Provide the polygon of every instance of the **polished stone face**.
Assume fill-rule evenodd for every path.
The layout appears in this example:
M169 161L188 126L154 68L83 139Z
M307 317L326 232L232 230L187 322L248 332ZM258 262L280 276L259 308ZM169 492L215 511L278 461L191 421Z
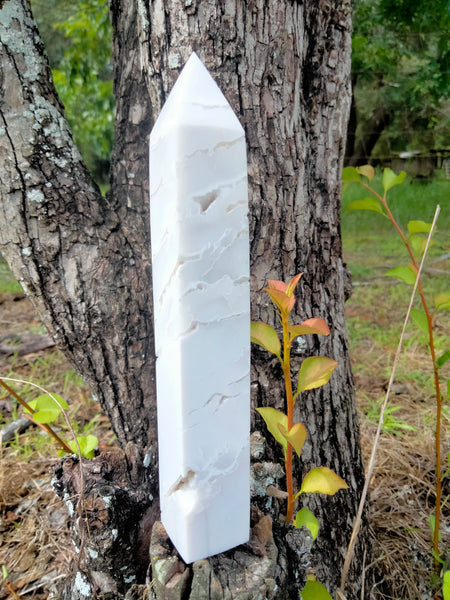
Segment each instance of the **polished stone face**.
M186 564L229 549L249 540L249 528L250 330L248 202L246 153L244 131L224 96L196 54L192 54L181 73L156 122L150 137L150 199L157 384L161 521Z

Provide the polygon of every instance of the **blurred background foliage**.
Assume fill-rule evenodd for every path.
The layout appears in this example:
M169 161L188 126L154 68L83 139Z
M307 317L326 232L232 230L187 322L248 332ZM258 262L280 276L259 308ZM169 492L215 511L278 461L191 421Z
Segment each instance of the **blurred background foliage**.
M354 165L369 163L401 169L414 162L411 175L429 177L447 161L450 176L450 5L447 0L354 0L354 25L352 67L353 101L348 131L346 163ZM103 186L108 180L109 159L113 143L114 103L110 54L112 37L107 2L103 0L31 0L32 8L48 53L57 89L64 104L74 137L93 176Z
M48 54L56 88L66 110L66 115L76 142L90 171L98 183L103 186L108 180L109 165L114 133L114 115L113 76L111 60L112 31L109 19L108 1L102 0L31 0L33 13L35 17Z
M396 153L416 151L431 157L444 149L450 150L450 5L448 0L354 0L352 64L353 102L347 141L347 164L364 164L368 162L385 164Z

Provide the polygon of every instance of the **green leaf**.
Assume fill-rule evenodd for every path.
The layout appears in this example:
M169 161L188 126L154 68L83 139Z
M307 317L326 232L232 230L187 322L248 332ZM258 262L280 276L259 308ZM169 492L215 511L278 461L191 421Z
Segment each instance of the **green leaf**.
M427 243L427 239L416 235L415 235L411 237L409 242L412 249L415 254L420 256L424 253ZM434 245L434 242L430 242L430 246Z
M36 411L36 400L32 400L28 402L28 406L35 411ZM33 414L32 411L24 407L23 410L23 412L29 414Z
M429 335L428 322L425 312L422 310L412 308L410 314L412 320L417 327L427 336Z
M414 285L416 280L416 272L414 268L410 265L406 266L402 266L394 268L386 272L385 275L390 277L394 277L399 279L404 282L410 285Z
M445 560L438 554L436 552L433 547L431 550L433 556L436 560L438 562L443 565L445 565Z
M293 339L299 335L314 334L328 336L330 333L329 327L323 319L317 318L311 318L297 325L290 325L288 329L291 339Z
M33 420L38 423L45 424L55 421L61 412L61 406L63 410L69 408L67 402L60 396L56 394L49 395L51 394L46 393L33 400L28 403L30 407L36 411L34 413L24 408L24 412L27 413L32 414Z
M361 35L353 35L352 38L352 50L355 51L362 51L366 48L367 44L368 41L366 37Z
M35 412L32 416L33 419L36 423L45 424L51 423L57 419L61 411L58 408L54 410L43 410Z
M365 198L363 199L357 200L349 203L346 208L348 210L371 210L380 213L384 215L382 208L378 200L374 198Z
M288 423L287 416L283 413L273 408L269 407L264 407L255 409L261 415L264 420L269 431L273 436L282 446L285 452L287 451L287 440L282 434L279 428L280 423L287 431Z
M450 571L445 571L443 575L443 582L442 591L444 600L450 600Z
M57 44L58 60L53 61L59 66L59 71L53 71L55 83L59 94L65 106L65 111L77 144L88 163L88 168L94 168L99 159L106 159L110 154L113 140L114 120L114 99L112 87L113 82L105 80L111 64L110 52L112 31L110 26L107 3L97 0L74 2L69 18L65 8L61 14L59 7L70 3L57 0L48 4L50 18L48 24L52 29L53 20L59 20L63 14L64 22L53 25L71 39L69 44Z
M446 351L436 360L436 364L440 369L449 359L450 361L450 351Z
M370 165L364 165L356 168L357 172L364 176L370 181L372 180L375 175L375 171L373 167Z
M319 467L312 470L304 477L300 491L297 496L303 493L320 493L330 495L334 495L339 489L346 489L349 487L342 478L326 467Z
M320 583L316 581L308 581L304 587L301 591L301 596L302 600L332 600L332 598L324 586Z
M61 396L57 394L52 394L46 393L39 396L34 400L29 403L35 410L40 410L51 409L57 407L60 411L58 404L64 409L67 410L69 407L66 401Z
M301 452L303 446L307 436L307 432L305 426L301 423L296 423L288 432L286 427L282 424L278 422L278 428L285 439L291 444L298 456L300 456Z
M312 512L308 509L304 507L297 512L295 519L294 524L296 528L306 527L310 532L312 537L314 541L317 537L319 529L319 524L317 519Z
M251 322L251 341L261 346L273 354L280 358L281 345L276 331L270 326L261 322Z
M412 235L420 233L429 233L431 230L432 224L426 223L423 221L410 221L407 226L409 234Z
M434 299L435 306L437 311L448 309L450 308L450 291L439 293Z
M329 380L332 373L338 364L337 362L330 358L326 357L309 357L302 362L298 377L298 381L297 394L303 391L317 388L326 384Z
M77 439L80 449L82 457L89 459L93 458L95 456L94 451L98 444L98 438L95 436L90 434L86 436L81 436L77 437ZM68 445L76 455L78 453L78 449L75 440L71 440Z
M435 516L430 514L429 517L429 526L432 536L434 536L435 522Z
M435 531L435 515L431 514L429 516L429 526L433 537L434 537ZM440 542L442 538L441 533L440 531L438 534L438 539Z
M4 581L8 578L9 574L9 572L6 566L7 565L2 564L2 576Z
M405 178L406 174L403 170L397 176L390 168L386 168L383 172L383 177L382 179L385 192L386 192L393 187L397 185L402 183Z
M352 167L346 167L343 169L342 176L342 182L345 183L360 182L360 176L356 168Z

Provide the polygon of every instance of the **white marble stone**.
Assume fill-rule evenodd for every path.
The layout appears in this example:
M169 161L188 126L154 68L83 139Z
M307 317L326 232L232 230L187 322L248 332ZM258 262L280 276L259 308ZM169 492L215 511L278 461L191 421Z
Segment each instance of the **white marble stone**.
M192 54L181 73L163 108L150 135L150 198L157 389L160 489L162 521L172 541L185 562L189 563L227 550L248 540L250 501L249 461L250 397L250 323L247 167L244 131L224 96L196 54Z

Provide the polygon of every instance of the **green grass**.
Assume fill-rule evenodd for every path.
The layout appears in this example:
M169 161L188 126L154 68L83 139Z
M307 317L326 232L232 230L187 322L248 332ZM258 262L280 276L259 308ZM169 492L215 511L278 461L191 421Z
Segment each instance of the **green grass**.
M392 406L388 405L385 410L383 423L382 426L382 431L396 435L401 435L406 431L416 431L417 428L409 424L397 416L395 413L402 410L402 406ZM385 398L371 399L366 396L367 406L365 413L367 420L374 425L378 425L382 404Z
M47 350L47 352L29 356L25 360L22 356L12 355L8 361L8 371L2 374L5 377L20 379L33 382L50 391L62 395L71 391L74 386L65 385L67 362L63 355L57 350ZM34 386L26 384L18 384L20 387L20 395L28 402L37 396L40 392ZM64 375L64 384L59 380Z
M406 265L409 261L404 246L392 224L382 215L373 211L363 210L346 210L349 202L371 196L369 192L359 184L354 183L344 188L342 203L342 237L346 261L355 280L366 280L368 276L374 277L395 266ZM428 265L436 260L435 268L440 268L440 259L450 253L450 180L437 179L429 183L424 184L406 180L404 183L389 190L387 198L389 206L395 218L403 230L407 235L407 223L412 220L432 221L437 203L441 209L432 245L429 250L427 259ZM442 287L444 278L448 278L448 273L444 273L441 278L436 274L431 285L436 289ZM381 175L379 171L370 185L380 193L382 189Z
M450 179L437 178L427 183L419 183L413 180L406 178L402 184L394 187L388 192L388 202L395 219L405 229L409 220L423 220L428 223L432 221L437 203L442 207L438 223L438 229L448 241L450 236ZM367 197L372 197L369 191L359 184L353 183L344 188L342 200L343 214L343 237L347 236L358 231L362 234L378 234L389 233L392 227L385 217L372 211L347 211L346 208L350 202ZM382 195L381 171L378 171L370 185Z
M344 187L342 201L342 234L344 253L353 276L358 280L365 280L369 277L381 276L384 270L403 264L407 264L409 258L402 242L394 227L386 217L373 211L365 210L346 210L350 202L369 196L370 192L359 184L354 183ZM435 261L437 270L441 261L450 251L450 180L439 178L425 184L406 180L400 185L394 187L388 192L387 201L395 218L407 236L407 222L414 220L432 221L437 203L442 207L433 238L433 243L428 252L427 263ZM431 292L440 290L449 276L444 264L442 276L435 272L431 278L424 273L424 281L433 288ZM380 193L382 192L381 173L377 173L370 185Z
M22 288L12 274L6 262L0 254L0 293L10 293L21 292Z

